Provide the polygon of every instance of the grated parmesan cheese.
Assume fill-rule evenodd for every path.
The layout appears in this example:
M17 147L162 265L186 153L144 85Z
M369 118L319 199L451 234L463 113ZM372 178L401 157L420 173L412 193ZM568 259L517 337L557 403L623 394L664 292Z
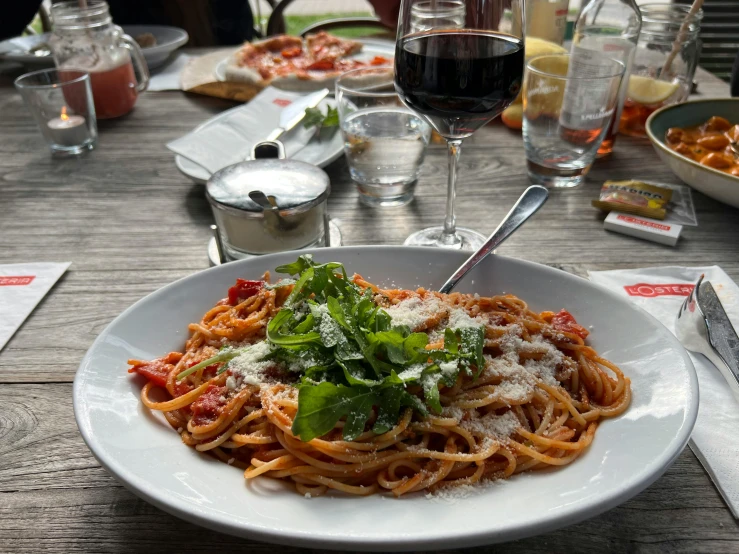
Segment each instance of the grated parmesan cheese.
M390 315L393 325L405 325L414 331L422 327L431 317L435 316L440 312L444 312L449 309L435 296L430 295L424 299L419 296L415 296L402 301L385 309L386 312Z
M227 378L226 385L229 389L234 389L238 388L244 384L257 385L261 384L263 377L263 372L269 367L274 365L274 362L262 360L273 351L272 345L265 340L254 344L249 347L236 357L231 360L228 367L232 375Z
M418 363L420 364L415 364L405 369L405 370L398 374L398 378L399 377L404 380L415 379L419 379L423 371L427 366L426 364L422 364Z
M459 308L451 309L449 316L448 327L453 329L472 328L478 328L484 326L484 321L478 318L473 318L469 316L465 309Z
M497 415L493 412L486 414L481 417L463 421L459 425L466 430L475 432L500 440L504 440L510 437L516 429L520 428L520 423L513 412L509 411L501 415Z
M451 376L457 371L458 367L458 363L455 361L451 361L447 362L442 362L438 364L441 371L445 376Z

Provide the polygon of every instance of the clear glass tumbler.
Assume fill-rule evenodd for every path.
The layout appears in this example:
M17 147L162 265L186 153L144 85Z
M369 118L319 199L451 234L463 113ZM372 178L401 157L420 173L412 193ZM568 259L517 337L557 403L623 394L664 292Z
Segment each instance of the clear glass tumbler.
M593 163L598 149L607 131L617 104L619 89L625 68L622 62L610 59L601 59L597 65L590 66L580 62L576 71L569 72L570 54L536 56L527 63L523 92L524 111L523 116L523 134L529 177L532 182L549 187L572 187L581 183ZM586 95L573 94L573 91L587 91Z
M464 1L459 0L425 0L414 3L411 9L411 31L416 32L425 31L436 28L460 28L464 27L466 14Z
M53 154L60 156L75 155L94 148L97 140L97 131L96 116L90 82L90 76L86 73L79 74L73 78L66 78L54 69L45 69L23 75L16 79L15 84L36 121Z
M646 137L645 123L650 114L664 106L685 101L690 93L701 49L701 43L698 37L703 14L701 9L691 15L690 6L657 4L647 4L640 6L642 15L642 25L628 82L626 96L620 120L619 133L632 136Z
M344 74L336 82L336 92L341 130L344 141L344 150L352 178L358 186L361 201L368 206L393 206L404 205L412 200L419 173L431 135L431 127L404 105L394 89L392 67L380 67L353 70Z

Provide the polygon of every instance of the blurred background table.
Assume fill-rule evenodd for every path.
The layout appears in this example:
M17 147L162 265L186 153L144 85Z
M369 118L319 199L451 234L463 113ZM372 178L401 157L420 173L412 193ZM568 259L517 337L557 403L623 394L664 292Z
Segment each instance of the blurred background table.
M78 159L51 160L32 118L12 86L12 75L0 75L0 262L73 261L72 266L0 353L0 551L82 550L131 551L151 550L275 552L275 547L192 527L137 498L100 467L81 439L72 414L72 382L77 366L95 338L115 316L143 296L177 279L209 266L206 251L212 217L202 189L179 174L165 143L180 136L233 103L175 92L145 93L131 116L101 123L98 149ZM676 178L661 164L648 141L619 137L614 155L596 165L582 188L553 192L547 205L500 249L501 254L528 259L584 276L586 271L662 265L718 265L739 282L739 211L694 192L700 227L686 227L678 245L672 248L604 232L601 214L590 206L604 180L637 178L677 183ZM494 552L739 552L739 527L694 455L688 448L657 483L620 507L585 522L538 537L497 546ZM442 222L446 189L446 150L442 144L430 146L414 202L405 207L376 210L360 205L343 157L327 168L332 184L329 210L342 228L345 244L400 244L410 232ZM521 136L494 121L463 145L457 211L458 223L489 234L528 184ZM728 85L699 69L697 76L700 96L728 96ZM280 547L279 552L299 552L298 548ZM490 506L490 517L505 506Z

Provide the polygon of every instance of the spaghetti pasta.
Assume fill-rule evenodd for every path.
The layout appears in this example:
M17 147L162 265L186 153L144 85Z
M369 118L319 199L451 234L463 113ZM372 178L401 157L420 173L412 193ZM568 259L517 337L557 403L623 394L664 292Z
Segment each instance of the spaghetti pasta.
M152 361L129 360L130 370L148 378L140 396L146 408L162 412L185 444L242 469L247 480L264 476L291 482L300 494L317 496L331 489L358 496L391 490L394 496L509 477L519 472L569 464L588 448L602 419L620 414L630 405L630 382L620 369L584 343L588 333L567 311L533 313L522 300L510 295L487 297L455 293L381 289L356 275L351 280L339 272L339 264L316 265L307 260L297 282L238 281L227 296L190 327L185 349ZM352 311L311 285L305 274L318 275L320 268L326 269L329 282L358 302ZM375 330L359 337L361 313L370 314ZM280 333L278 326L292 316L292 334ZM379 376L368 377L375 366L380 368ZM377 342L364 347L366 337ZM362 312L364 299L372 305Z

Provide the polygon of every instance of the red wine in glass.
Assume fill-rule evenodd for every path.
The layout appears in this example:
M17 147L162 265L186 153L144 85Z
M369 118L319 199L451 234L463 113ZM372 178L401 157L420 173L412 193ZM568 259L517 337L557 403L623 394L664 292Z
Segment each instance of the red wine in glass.
M409 35L398 42L396 53L396 89L407 106L425 117L442 136L448 139L465 138L498 115L514 100L520 90L524 64L523 38L496 32L458 29L423 32Z
M449 173L446 214L443 226L429 228L414 233L405 240L405 245L434 246L458 249L475 250L484 243L485 237L474 230L456 227L454 212L458 163L462 141L497 116L514 101L521 87L524 68L524 29L515 22L525 21L523 0L459 0L464 7L465 17L454 29L445 23L438 27L421 29L414 27L413 9L424 0L402 0L395 57L395 87L401 98L409 108L427 120L447 141L449 153Z

